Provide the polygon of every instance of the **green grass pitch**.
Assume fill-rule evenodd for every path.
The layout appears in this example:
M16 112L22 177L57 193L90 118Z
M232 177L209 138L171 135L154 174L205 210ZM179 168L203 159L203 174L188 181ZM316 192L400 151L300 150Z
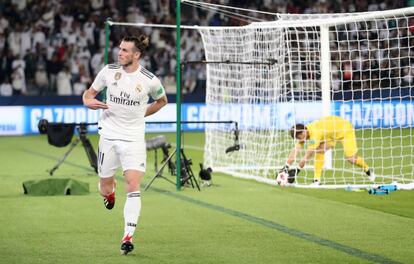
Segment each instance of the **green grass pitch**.
M118 175L117 202L113 210L107 211L97 190L97 177L90 168L82 146L78 146L52 177L74 179L90 183L90 194L82 196L60 196L38 197L23 195L22 181L51 178L47 172L67 149L49 146L44 136L0 137L0 213L0 263L170 263L238 263L414 263L414 191L398 191L386 196L369 195L365 192L347 192L343 190L312 190L292 188L282 188L235 178L213 172L213 186L202 188L201 192L191 188L185 188L179 192L175 190L175 186L160 178L155 180L151 188L142 195L142 211L134 242L136 247L132 254L123 257L119 253L120 241L123 230L124 183L120 171ZM193 173L198 174L198 163L202 161L204 136L200 133L187 133L183 139L186 154L193 160ZM148 169L144 184L154 176L153 152L148 152ZM93 145L97 146L97 136L90 135ZM173 143L175 134L168 134ZM165 173L165 177L175 178Z

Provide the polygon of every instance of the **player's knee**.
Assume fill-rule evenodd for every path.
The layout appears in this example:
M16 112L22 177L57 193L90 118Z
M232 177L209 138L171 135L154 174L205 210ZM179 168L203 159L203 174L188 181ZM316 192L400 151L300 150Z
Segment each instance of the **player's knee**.
M140 182L137 180L132 180L128 182L127 181L126 190L128 193L131 192L139 191L140 189Z
M143 177L143 173L136 171L127 171L125 172L126 190L128 192L132 192L140 190L140 186L141 180Z
M127 179L126 178L126 182L127 186L134 186L138 185L139 182L138 177L131 177Z
M324 149L324 145L320 144L322 145L320 145L315 149L315 153L323 153Z
M347 156L349 157L345 157L348 162L349 160L349 162L354 164L355 162L356 164L357 158L356 156Z
M321 154L326 154L324 153L328 150L324 147L322 148L320 148L316 149L316 153Z

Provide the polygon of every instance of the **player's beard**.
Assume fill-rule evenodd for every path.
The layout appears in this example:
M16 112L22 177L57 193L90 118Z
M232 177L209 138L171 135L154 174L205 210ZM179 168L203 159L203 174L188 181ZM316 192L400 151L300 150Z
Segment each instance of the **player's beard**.
M124 67L126 68L133 64L133 60L131 58L130 60L123 64L120 65Z
M129 61L123 65L122 66L126 68L127 68L132 65L132 60Z

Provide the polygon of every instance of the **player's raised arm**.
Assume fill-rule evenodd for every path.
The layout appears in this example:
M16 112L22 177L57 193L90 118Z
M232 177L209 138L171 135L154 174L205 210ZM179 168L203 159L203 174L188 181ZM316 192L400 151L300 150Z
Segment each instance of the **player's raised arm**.
M82 96L83 102L83 104L87 107L94 110L99 109L107 109L108 107L106 104L96 99L96 97L99 92L94 89L91 87L83 93L83 98Z

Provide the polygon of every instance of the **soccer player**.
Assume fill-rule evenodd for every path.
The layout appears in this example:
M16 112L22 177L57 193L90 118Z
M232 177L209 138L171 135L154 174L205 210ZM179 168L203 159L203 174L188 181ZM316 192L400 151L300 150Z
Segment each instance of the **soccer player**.
M104 109L99 121L98 130L100 135L98 151L98 173L100 178L99 187L100 192L104 199L105 207L110 210L115 206L115 171L121 165L126 184L126 200L123 213L124 217L124 233L121 244L121 254L127 254L133 250L132 238L136 228L141 209L140 184L144 176L146 165L145 117L154 114L167 104L167 98L163 87L159 79L139 64L139 60L148 44L148 38L143 35L138 37L134 36L124 37L119 46L118 63L106 65L97 75L90 88L83 93L83 104L92 109ZM106 103L100 101L95 98L106 86ZM147 105L150 97L154 100L151 104Z
M324 155L326 151L335 147L337 142L341 142L344 149L345 159L351 163L361 167L372 182L375 180L375 176L373 172L362 158L357 155L358 150L354 127L350 122L338 116L327 116L306 125L301 124L297 124L291 129L290 134L293 138L297 140L297 143L290 153L286 163L282 170L290 174L289 166L296 160L297 153L303 148L306 142L306 150L305 154L298 164L298 168L294 170L295 177L306 164L314 155L315 156L314 165L314 176L313 185L319 185L324 163Z

